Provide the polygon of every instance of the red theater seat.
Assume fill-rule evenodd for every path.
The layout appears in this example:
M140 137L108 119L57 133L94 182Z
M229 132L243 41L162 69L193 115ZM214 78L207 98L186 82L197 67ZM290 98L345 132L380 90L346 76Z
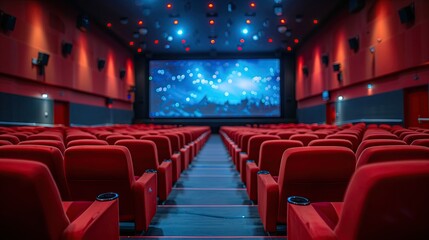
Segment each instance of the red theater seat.
M1 134L0 136L0 140L5 140L11 142L13 144L18 144L20 141L18 137L13 135L7 134Z
M370 147L364 150L360 156L357 161L356 168L358 168L364 165L369 164L380 162L395 161L403 161L408 159L419 160L429 160L429 148L421 146L399 145L390 145L388 146L378 146Z
M64 239L102 239L115 240L119 239L118 199L104 201L78 202L61 202L60 196L57 188L49 171L46 166L40 163L28 161L18 161L14 159L0 159L0 193L2 197L0 199L0 213L1 239L47 239L51 240Z
M302 142L298 141L290 140L267 140L262 143L260 147L259 160L258 162L247 162L246 167L246 188L250 199L255 202L257 201L258 192L257 191L257 172L261 170L269 171L273 177L278 178L281 159L284 152L286 150L293 147L301 147L303 146Z
M115 145L123 146L127 147L131 154L134 172L134 176L141 176L148 170L152 169L157 170L158 188L158 195L161 201L165 201L170 193L172 189L173 184L172 173L172 162L167 160L159 161L158 157L156 144L152 141L148 140L118 140Z
M352 179L348 188L343 202L316 202L306 206L288 204L288 221L287 226L288 240L311 240L316 239L333 240L342 239L346 240L371 239L429 239L429 231L427 231L429 211L427 205L429 201L429 162L423 161L408 161L406 162L398 162L371 164L358 169Z
M68 141L67 147L79 146L86 145L109 145L107 141L103 140L95 139L79 139L77 140L73 140L69 142Z
M68 186L65 176L63 155L57 147L46 146L38 145L11 145L9 146L4 146L0 147L0 158L11 158L21 160L25 160L34 161L42 163L46 165L50 171L57 185L63 200L69 200L70 198Z
M106 141L110 144L108 145L113 145L117 142L116 141L120 140L129 139L136 139L132 136L128 135L111 135L106 138Z
M423 133L417 133L413 134L409 134L402 139L408 144L411 144L414 140L421 139L429 139L429 134Z
M277 182L269 172L259 172L258 177L258 209L265 231L270 232L275 232L277 222L286 223L286 216L287 198L295 195L302 196L313 200L311 201L342 201L349 181L355 169L356 161L353 151L344 147L324 146L314 146L312 147L300 147L287 149L284 153L281 160L279 176Z
M151 220L156 212L157 204L157 178L156 173L149 172L142 175L139 179L135 180L131 157L128 148L121 146L76 146L68 148L65 152L65 161L66 175L70 191L71 199L77 201L87 201L92 199L100 193L109 192L114 192L120 195L119 208L120 221L135 221L135 231L140 231L147 230Z
M13 145L10 141L6 140L0 140L0 146L9 145Z
M158 156L158 161L170 160L172 161L173 169L173 182L176 182L179 177L180 177L181 171L181 162L180 155L178 154L172 154L172 151L170 141L168 137L159 135L150 135L148 136L144 136L140 139L144 140L148 140L152 141L156 144Z
M96 136L92 135L88 133L72 133L66 137L66 142L67 144L72 141L74 140L81 139L97 139Z
M422 146L429 147L429 139L416 139L418 140L414 140L411 144L412 145Z
M310 146L340 146L348 148L352 150L353 150L353 145L349 140L343 139L315 139L317 140L313 140L307 145Z
M297 134L293 135L288 139L291 140L295 140L300 141L302 142L304 146L308 146L309 143L314 140L318 139L320 138L316 135L312 134L303 133L301 134Z
M37 134L28 136L26 140L52 140L63 141L63 138L57 133L41 133Z
M18 145L36 145L49 146L58 148L61 152L63 154L64 154L65 148L64 144L62 141L56 140L27 140L19 143Z
M260 154L260 148L261 144L265 141L272 140L280 140L280 137L271 135L255 135L250 138L248 142L247 150L247 154L240 154L239 163L238 161L240 171L241 179L243 183L246 183L246 163L249 161L256 163L260 162L259 161Z
M356 159L359 159L360 156L365 149L370 147L377 146L397 145L407 145L404 141L397 139L398 140L392 139L369 139L361 142L356 152Z

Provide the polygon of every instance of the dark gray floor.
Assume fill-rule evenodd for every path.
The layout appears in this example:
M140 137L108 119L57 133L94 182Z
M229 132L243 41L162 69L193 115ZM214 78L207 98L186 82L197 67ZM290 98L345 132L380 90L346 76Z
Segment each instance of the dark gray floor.
M263 227L259 217L257 207L248 199L246 191L237 172L230 161L226 150L218 134L213 134L199 154L194 160L187 171L183 172L180 178L175 185L173 191L163 205L159 205L157 212L151 223L149 230L141 236L128 236L126 229L132 229L131 225L121 224L121 239L243 239L287 239L283 236L269 236L263 231Z

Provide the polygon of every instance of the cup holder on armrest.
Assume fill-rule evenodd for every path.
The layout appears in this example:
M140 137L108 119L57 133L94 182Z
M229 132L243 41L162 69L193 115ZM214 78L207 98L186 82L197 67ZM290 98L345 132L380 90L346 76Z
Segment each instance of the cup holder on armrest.
M256 173L258 174L262 174L266 175L270 174L270 172L265 170L261 170Z
M145 170L145 173L157 173L157 170L153 169L149 169Z
M112 192L106 192L108 193L103 193L97 196L96 199L98 201L111 201L116 199L120 196L116 193Z
M292 197L288 197L287 201L289 201L287 202L294 205L298 205L305 206L310 204L310 200L306 198L299 196L290 196Z

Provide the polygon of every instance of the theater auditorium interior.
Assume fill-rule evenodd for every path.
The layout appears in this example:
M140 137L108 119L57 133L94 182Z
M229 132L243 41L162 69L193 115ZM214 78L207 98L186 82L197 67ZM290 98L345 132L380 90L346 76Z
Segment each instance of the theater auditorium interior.
M290 240L429 239L429 0L70 0L0 0L0 239L286 239Z

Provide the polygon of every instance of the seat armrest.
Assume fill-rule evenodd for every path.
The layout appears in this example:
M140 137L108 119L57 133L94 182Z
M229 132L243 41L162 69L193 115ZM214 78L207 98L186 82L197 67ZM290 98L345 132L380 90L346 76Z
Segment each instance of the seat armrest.
M288 236L288 240L308 240L312 239L327 240L332 240L337 239L334 232L326 223L315 209L312 204L305 206L295 205L288 203L287 230Z
M135 211L134 215L135 219L135 230L140 231L147 230L151 220L155 214L157 207L157 175L156 171L147 171L135 182L133 189L135 194Z
M240 172L242 182L245 183L246 181L246 176L245 167L247 160L250 160L248 154L246 153L241 153L237 163L239 166L239 174Z
M157 178L158 182L158 194L159 198L161 201L165 201L170 193L172 189L173 175L172 177L173 171L172 161L165 160L159 165L158 170L158 174Z
M246 164L246 182L245 182L248 195L251 200L255 202L257 201L257 173L260 169L259 168L253 160L248 160Z
M258 210L262 221L264 226L264 230L268 232L276 232L276 227L279 204L279 188L278 184L270 174L266 171L261 171L257 173L258 197Z
M71 240L72 239L98 239L115 240L119 239L119 208L118 199L113 200L101 202L102 201L96 201L91 204L83 213L72 222L68 226L64 231L63 235L63 239Z

